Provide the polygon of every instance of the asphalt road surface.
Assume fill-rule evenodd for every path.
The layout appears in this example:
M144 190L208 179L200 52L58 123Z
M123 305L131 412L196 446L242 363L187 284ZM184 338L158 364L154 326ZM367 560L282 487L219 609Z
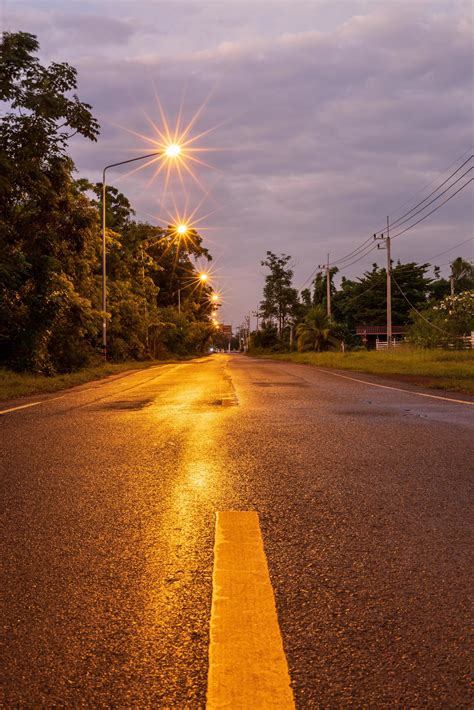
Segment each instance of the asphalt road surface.
M61 394L4 404L0 410L14 409L0 416L2 488L1 541L2 708L202 708L206 697L215 511L257 510L277 606L279 622L297 708L471 708L469 643L472 498L474 399L445 394L460 402L419 396L438 394L350 372L344 377L310 367L223 354L184 363L166 365L82 386Z

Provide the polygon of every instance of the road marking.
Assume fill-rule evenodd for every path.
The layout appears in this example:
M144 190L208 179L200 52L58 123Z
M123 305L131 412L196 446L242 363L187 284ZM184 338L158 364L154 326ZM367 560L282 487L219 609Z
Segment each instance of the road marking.
M396 387L383 385L371 382L365 380L336 373L321 368L315 367L314 369L336 377L338 377L362 383L370 386L397 391L418 396L436 399L446 401L474 406L474 402L446 397L442 396L423 393Z
M82 384L74 385L71 387L66 389L66 393L70 393L71 390L78 388L84 388L84 392L90 389L95 389L96 385L108 384L106 382L113 382L119 379L124 379L130 376L142 373L144 370L133 370L132 372L125 374L120 373L116 376L112 375L106 376L97 380L92 380ZM0 415L9 413L15 411L64 398L66 394L55 397L44 398L44 400L10 408L4 410L0 410ZM147 371L159 368L163 369L169 365L158 365L145 369ZM114 396L115 393L110 394L86 404L93 403L101 399L105 399ZM137 387L141 385L136 385L121 391L123 392ZM153 376L149 381L155 379ZM177 368L179 364L173 367ZM87 387L90 383L91 387Z
M43 403L42 401L37 401L39 402L35 402L18 406L3 410L0 410L0 415L6 414L14 411L36 406Z
M214 554L213 590L210 631L209 666L206 710L227 708L247 710L274 708L285 710L295 708L286 658L280 633L272 588L256 510L217 512Z
M0 415L19 410L39 405L40 404L46 403L57 400L61 399L65 396L63 395L55 397L50 397L43 400L18 406L3 410L0 410Z

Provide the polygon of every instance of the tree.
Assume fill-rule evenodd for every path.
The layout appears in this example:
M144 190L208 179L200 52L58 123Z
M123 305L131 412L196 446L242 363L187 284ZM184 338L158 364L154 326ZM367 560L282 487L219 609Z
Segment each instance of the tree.
M434 280L429 284L428 291L428 295L430 300L440 300L446 296L450 294L450 284L448 280L440 276L440 266L434 266L433 268Z
M322 305L327 309L327 277L325 272L318 271L312 283L313 287L312 304L315 306ZM334 277L339 271L337 267L331 267L329 271L330 293L332 298L336 293L336 287L334 283Z
M277 323L278 337L282 337L284 329L293 313L298 301L298 293L296 289L292 287L293 270L288 266L291 256L283 254L279 257L267 250L267 258L261 262L261 266L265 266L271 271L265 278L265 284L263 294L264 297L260 305L260 309L265 319L275 319Z
M474 291L467 291L453 296L449 295L439 302L432 304L422 312L412 312L413 323L409 331L409 339L416 344L425 347L431 347L448 344L462 347L462 338L470 335L474 328Z
M278 349L279 342L277 329L275 325L269 321L264 320L261 325L260 329L251 333L250 342L252 348L271 349Z
M336 293L333 299L333 309L336 319L345 322L348 327L352 329L358 324L379 325L386 325L386 270L374 264L371 272L365 272L362 278L357 281L353 281L343 278L340 291ZM392 322L397 325L405 325L409 323L411 306L401 292L405 294L411 304L417 308L423 307L427 301L431 280L425 276L429 267L428 263L419 265L413 262L405 264L398 262L392 269Z
M42 67L35 55L39 48L36 38L30 33L3 33L1 45L0 80L0 99L9 106L0 126L0 164L3 170L0 185L0 336L4 361L18 368L47 372L72 369L88 355L90 339L83 336L90 335L98 318L93 274L98 243L97 217L94 210L77 188L72 178L73 164L65 152L68 139L77 132L90 140L96 140L98 125L90 111L91 107L68 93L77 87L76 69L64 63Z
M9 107L0 127L0 339L2 364L21 369L50 373L73 370L99 355L101 310L101 244L100 221L102 186L83 179L75 181L72 176L74 165L66 153L68 139L77 132L90 140L96 140L98 126L88 106L71 93L76 87L76 70L65 63L43 67L37 59L38 43L33 35L21 33L3 35L0 69L0 99ZM165 229L136 221L129 200L113 186L108 186L106 243L110 358L116 360L148 357L149 353L172 352L175 345L181 354L203 351L211 333L209 287L199 281L193 259L212 259L198 232L192 230L179 240L172 227ZM175 313L177 288L183 290L182 314Z
M318 305L309 310L301 323L296 326L296 333L298 340L298 350L302 352L306 350L314 350L318 352L326 348L330 345L338 342L333 334L334 325L328 316L325 309L322 305Z
M465 291L474 290L474 266L470 263L461 257L457 257L451 264L451 276L455 293L459 293Z

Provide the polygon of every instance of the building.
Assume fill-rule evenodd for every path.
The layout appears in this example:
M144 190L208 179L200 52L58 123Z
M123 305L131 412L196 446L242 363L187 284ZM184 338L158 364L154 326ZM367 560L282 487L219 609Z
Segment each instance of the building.
M387 340L387 329L386 325L377 326L363 325L358 325L356 328L356 334L361 338L364 345L370 349L376 349L380 345L386 348ZM398 343L402 340L406 331L406 327L393 325L392 328L392 340Z

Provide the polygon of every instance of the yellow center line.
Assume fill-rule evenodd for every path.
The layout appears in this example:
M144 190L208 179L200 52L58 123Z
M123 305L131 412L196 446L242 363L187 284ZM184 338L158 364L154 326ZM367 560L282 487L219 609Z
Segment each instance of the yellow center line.
M275 602L262 540L257 511L228 511L217 513L214 558L212 611L211 609L207 710L223 709L262 710L268 708L295 709L288 668L278 622Z

